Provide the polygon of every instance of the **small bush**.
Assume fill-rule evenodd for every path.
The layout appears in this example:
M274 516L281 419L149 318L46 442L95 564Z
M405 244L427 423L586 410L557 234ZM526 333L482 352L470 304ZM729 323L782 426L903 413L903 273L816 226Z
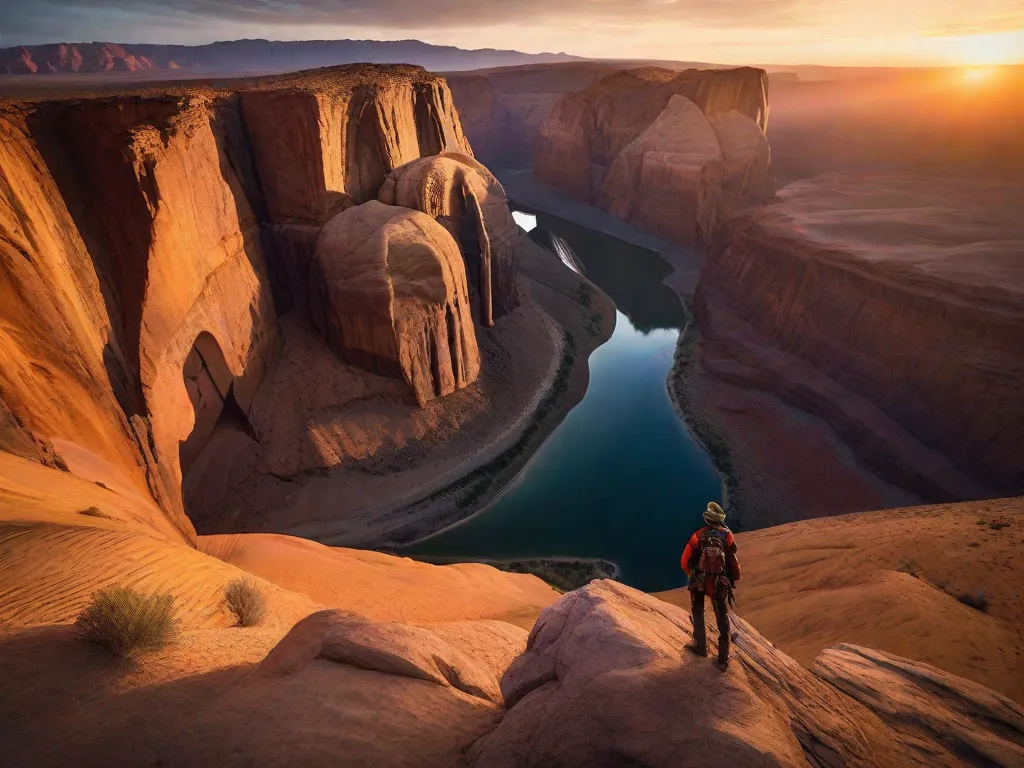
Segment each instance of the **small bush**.
M917 565L915 560L906 558L901 560L898 569L899 571L917 577Z
M266 615L267 608L265 596L257 584L253 579L247 577L233 580L225 589L224 601L227 607L236 617L239 626L244 627L256 626L262 622Z
M957 599L962 603L981 611L986 611L987 607L987 600L985 597L983 592L979 591L977 594L971 593L962 593L957 595Z
M80 510L79 514L98 518L113 519L108 515L95 506L92 506L85 509Z
M76 623L80 638L106 647L115 657L128 657L141 652L157 649L173 641L177 636L179 629L172 595L168 593L146 595L122 586L111 586L95 592L86 607L78 617Z

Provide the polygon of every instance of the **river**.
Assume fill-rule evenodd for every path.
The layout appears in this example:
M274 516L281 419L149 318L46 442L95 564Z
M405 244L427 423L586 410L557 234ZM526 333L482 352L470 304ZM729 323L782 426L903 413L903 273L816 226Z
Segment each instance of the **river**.
M532 239L584 273L616 302L617 316L613 336L590 356L590 382L586 395L542 445L510 486L491 504L473 517L403 549L402 554L445 559L598 558L616 563L622 582L645 591L667 590L686 583L679 566L680 553L709 500L721 500L721 481L710 459L674 411L666 386L678 335L687 316L675 293L661 281L672 269L657 253L551 216L516 211L516 217Z

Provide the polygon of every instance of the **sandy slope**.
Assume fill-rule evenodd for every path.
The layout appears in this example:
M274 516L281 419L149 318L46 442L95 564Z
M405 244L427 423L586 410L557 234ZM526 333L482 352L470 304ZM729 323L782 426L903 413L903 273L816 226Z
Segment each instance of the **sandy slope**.
M1024 541L1024 498L882 511L806 521L738 535L744 573L737 604L738 612L785 652L809 666L822 650L841 642L856 643L928 663L990 687L1018 701L1024 701L1024 572L1019 561ZM988 608L982 612L959 601L956 595L984 593ZM660 595L679 606L688 599L685 589Z
M521 610L532 610L536 613L557 599L557 593L534 576L511 574L481 564L466 564L438 567L375 552L328 547L308 540L272 534L237 534L199 537L200 550L291 591L307 595L324 606L349 610L372 619L417 623L487 618L505 619Z
M534 576L503 573L484 565L432 566L376 553L338 550L284 536L258 534L202 537L199 551L185 544L154 505L12 455L0 453L0 672L5 693L0 699L0 740L12 765L65 765L74 760L96 765L140 765L180 753L209 708L237 687L238 700L261 706L267 725L260 733L276 745L274 726L282 710L316 712L324 738L334 738L336 755L377 742L379 755L398 750L428 765L495 724L498 706L424 680L364 668L388 657L394 624L373 622L428 622L434 634L452 647L443 664L470 664L470 671L496 691L496 671L525 647L526 631L503 621L465 621L502 618L523 624L559 595ZM98 647L76 640L72 622L93 591L110 583L173 593L183 632L174 644L132 662L116 661ZM339 608L362 661L312 665L307 674L279 687L275 671L262 684L252 671L298 622L325 607ZM259 628L239 629L221 603L225 584L252 572L268 598L268 617ZM417 714L397 724L379 717L382 700L422 702ZM252 731L237 721L245 709L228 702L215 720L242 737ZM220 744L225 732L207 728L209 744ZM426 738L450 726L455 729L449 737ZM392 730L400 728L404 746L395 746ZM337 705L344 705L345 726L339 726ZM174 744L167 756L160 749L164 743Z

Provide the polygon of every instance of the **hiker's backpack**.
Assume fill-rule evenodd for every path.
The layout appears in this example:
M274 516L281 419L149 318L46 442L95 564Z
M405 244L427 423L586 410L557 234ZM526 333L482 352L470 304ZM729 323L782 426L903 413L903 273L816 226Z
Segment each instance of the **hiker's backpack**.
M698 569L701 573L711 577L723 575L726 571L726 532L718 529L708 528L701 535L699 540L700 554Z

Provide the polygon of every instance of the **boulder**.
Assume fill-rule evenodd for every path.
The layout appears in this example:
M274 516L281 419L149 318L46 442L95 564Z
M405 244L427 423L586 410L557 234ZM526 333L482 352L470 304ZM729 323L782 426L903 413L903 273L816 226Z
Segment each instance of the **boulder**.
M456 242L445 228L424 213L371 201L340 213L327 223L320 236L310 270L310 312L314 324L344 361L383 375L404 379L420 405L473 383L480 372L480 358L471 317L465 270Z
M484 325L491 326L495 320L518 305L516 288L518 228L511 214L501 185L485 167L466 154L448 153L438 156L422 158L394 170L385 181L377 197L381 202L424 212L444 226L457 241L465 265L474 315Z

